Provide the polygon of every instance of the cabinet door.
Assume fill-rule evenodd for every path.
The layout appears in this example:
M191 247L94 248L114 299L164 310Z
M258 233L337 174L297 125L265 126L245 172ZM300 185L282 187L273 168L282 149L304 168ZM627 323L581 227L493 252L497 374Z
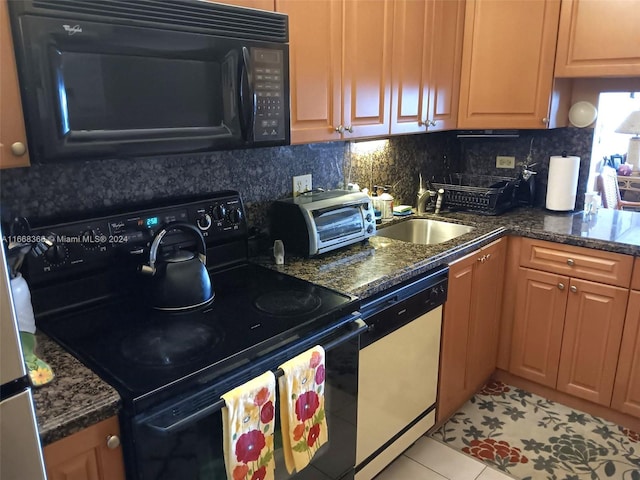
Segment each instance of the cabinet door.
M341 75L342 69L342 2L317 0L276 0L276 11L289 14L291 113L291 140L293 144L342 139L342 135L335 130L341 123L342 95Z
M472 393L467 383L466 363L469 332L469 325L472 309L471 304L474 268L477 261L478 251L450 264L448 287L448 297L444 307L441 347L440 368L438 396L437 422L444 420L453 414L467 399Z
M47 476L49 480L125 480L122 450L120 446L111 444L112 448L108 448L107 439L119 435L119 426L117 417L113 417L94 425L46 446L43 451Z
M27 150L27 141L16 67L9 20L7 0L0 0L0 102L2 106L0 110L0 168L22 167L29 166L29 156Z
M571 279L568 298L557 385L558 390L606 406L610 405L623 327L628 295L627 289L576 279Z
M494 371L496 367L499 333L506 248L506 237L481 249L477 259L473 278L472 313L469 328L469 346L467 354L467 377L466 384L475 392L488 378Z
M582 0L562 0L558 38L555 72L556 77L579 77L640 76L640 2L640 0L610 0L604 1Z
M516 295L516 304L512 336L510 365L509 371L514 374L553 388L556 386L569 283L569 278L555 274L547 273L520 267Z
M618 363L611 405L614 409L640 418L640 291L631 291L628 305Z
M426 130L425 120L427 116L427 109L429 98L429 74L431 49L433 16L435 3L433 0L395 0L394 5L392 88L391 133L398 134L421 132Z
M344 2L343 114L342 116L345 128L345 139L384 135L388 135L390 131L392 31L393 25L393 2L382 0L349 0Z
M458 115L460 82L460 74L462 59L462 47L465 4L465 0L432 0L434 4L434 10L433 21L431 25L431 65L429 71L429 97L426 117L428 131L450 130L456 128Z
M544 128L548 125L559 14L560 0L523 1L519 0L468 0L466 4L458 124L458 128L530 128L535 129Z

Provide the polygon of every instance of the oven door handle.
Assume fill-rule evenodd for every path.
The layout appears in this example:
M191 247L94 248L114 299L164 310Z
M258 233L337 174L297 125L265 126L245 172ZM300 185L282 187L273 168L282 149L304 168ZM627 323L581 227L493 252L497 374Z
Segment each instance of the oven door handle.
M184 428L197 421L208 416L216 413L225 407L225 400L221 398L212 403L190 414L185 416L170 424L162 425L148 421L144 422L145 426L154 430L164 435L169 435ZM349 331L327 336L326 341L321 343L326 352L354 339L367 331L369 326L359 317L349 324ZM283 370L278 368L274 373L275 377L278 378L284 375ZM313 345L308 346L310 349Z

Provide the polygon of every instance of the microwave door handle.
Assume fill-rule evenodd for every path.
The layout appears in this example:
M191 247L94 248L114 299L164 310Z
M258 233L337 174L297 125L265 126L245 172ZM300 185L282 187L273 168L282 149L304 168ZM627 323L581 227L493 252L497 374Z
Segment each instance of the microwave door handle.
M253 129L254 118L255 114L255 101L253 87L253 83L250 54L248 47L242 47L242 56L239 77L239 94L240 116L241 127L244 139L248 141L252 140L249 136Z

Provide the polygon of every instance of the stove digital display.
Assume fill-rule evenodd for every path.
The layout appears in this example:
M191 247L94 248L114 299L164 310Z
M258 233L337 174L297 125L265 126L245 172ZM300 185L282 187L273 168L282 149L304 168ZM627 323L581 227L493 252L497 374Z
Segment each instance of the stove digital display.
M145 220L145 224L147 228L150 228L158 225L159 223L159 217L155 216L154 217L150 217Z

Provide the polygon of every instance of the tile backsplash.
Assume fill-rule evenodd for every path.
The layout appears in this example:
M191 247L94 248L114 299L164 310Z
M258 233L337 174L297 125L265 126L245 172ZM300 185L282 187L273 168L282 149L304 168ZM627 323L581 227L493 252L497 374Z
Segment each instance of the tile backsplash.
M159 158L119 159L100 161L78 161L58 164L34 165L30 168L3 170L0 174L0 199L3 210L25 216L44 217L85 212L170 197L204 194L215 190L232 189L240 191L244 200L250 224L259 228L267 227L266 217L271 200L292 195L292 176L312 173L314 187L341 188L349 181L370 188L374 185L391 185L396 204L415 204L415 196L418 189L418 173L422 172L425 179L435 175L457 172L481 174L518 175L519 167L514 170L496 170L495 155L516 156L516 164L525 160L533 142L531 153L536 166L538 186L536 205L544 206L549 157L564 152L582 157L578 192L585 191L589 167L593 129L564 128L555 130L523 131L517 139L458 139L454 131L393 137L373 151L363 151L363 144L341 142L218 152L196 155L176 155Z

